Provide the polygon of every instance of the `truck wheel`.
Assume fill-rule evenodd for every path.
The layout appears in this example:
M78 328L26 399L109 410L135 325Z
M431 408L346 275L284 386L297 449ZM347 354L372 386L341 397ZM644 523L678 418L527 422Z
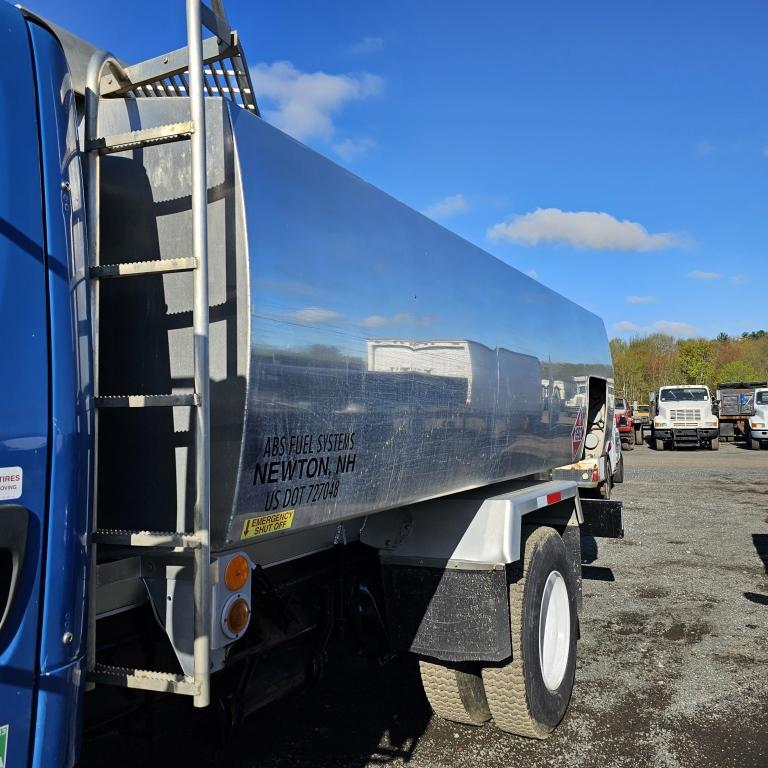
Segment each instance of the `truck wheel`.
M710 442L710 449L714 451L715 451L719 450L719 438L712 438Z
M622 443L622 448L627 451L632 451L634 447L634 443L632 439L628 439Z
M634 444L637 445L641 445L643 442L643 434L642 429L638 429L640 430L634 430Z
M748 441L749 446L751 450L759 450L760 448L760 441L756 439L754 439L750 437Z
M656 438L655 441L655 449L658 451L664 451L665 447L664 441L660 439Z
M486 698L483 682L479 669L475 672L466 671L437 662L420 660L419 664L422 684L428 700L435 714L445 719L472 725L480 725L489 720L491 716Z
M500 729L517 735L540 739L547 738L564 716L572 693L575 669L577 630L576 596L568 575L568 560L565 545L554 529L544 526L535 529L527 538L521 577L510 586L510 603L513 658L504 665L484 667L482 673L488 703L495 722Z
M623 456L621 456L618 463L617 467L613 475L613 484L623 483L624 477L624 471Z
M612 484L612 475L609 474L605 481L599 484L598 489L598 497L602 499L608 500L611 496Z

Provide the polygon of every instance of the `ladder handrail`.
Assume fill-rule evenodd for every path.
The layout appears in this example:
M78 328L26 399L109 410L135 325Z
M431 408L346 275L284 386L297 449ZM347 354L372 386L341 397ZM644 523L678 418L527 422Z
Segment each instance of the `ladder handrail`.
M89 267L98 266L100 262L100 155L98 150L87 150L86 155L86 230ZM98 136L98 109L102 76L106 67L110 67L116 80L125 76L120 61L108 53L100 49L92 55L88 65L85 95L85 143ZM90 560L86 669L88 673L93 673L96 663L96 583L97 548L91 543ZM90 290L91 325L92 333L92 394L94 404L99 394L99 312L100 286L98 281L91 281ZM91 531L98 529L98 465L99 415L98 410L94 408L93 418L94 452L92 483L92 494Z
M191 119L196 129L190 138L192 159L192 193L191 197L193 240L192 256L197 260L193 286L194 377L199 403L195 411L195 481L194 532L200 542L200 547L194 550L194 677L199 686L193 702L198 707L208 706L210 698L210 628L211 624L210 565L210 482L209 317L206 133L203 70L201 0L187 0L187 29L189 56L189 91Z

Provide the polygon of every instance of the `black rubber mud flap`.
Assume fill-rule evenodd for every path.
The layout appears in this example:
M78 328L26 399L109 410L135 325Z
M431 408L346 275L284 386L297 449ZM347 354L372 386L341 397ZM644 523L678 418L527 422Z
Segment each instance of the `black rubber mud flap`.
M620 500L590 499L581 498L581 505L584 521L581 525L581 532L586 535L590 535L594 537L613 538L624 538L624 530L622 504Z
M501 661L511 655L507 574L505 569L460 569L384 564L383 573L387 615L397 619L388 623L391 639L395 649L411 651L421 656L446 662L483 661Z

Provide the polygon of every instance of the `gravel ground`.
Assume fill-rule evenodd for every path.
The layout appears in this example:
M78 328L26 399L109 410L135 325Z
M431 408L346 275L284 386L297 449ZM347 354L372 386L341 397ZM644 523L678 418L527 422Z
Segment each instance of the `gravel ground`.
M613 495L624 500L626 536L625 540L584 540L584 605L576 687L569 713L549 741L537 742L511 737L488 725L477 729L445 722L433 717L421 691L416 666L407 659L376 669L354 660L331 672L316 690L260 711L222 752L204 725L186 729L184 765L209 765L221 760L231 768L263 766L409 766L413 768L538 766L637 766L766 768L768 760L768 451L754 452L726 443L719 452L687 451L658 453L642 445L625 454L625 483ZM137 730L130 739L104 737L86 748L88 766L102 764L117 768L123 754L132 766L140 754L142 764L169 764L165 749L150 746Z

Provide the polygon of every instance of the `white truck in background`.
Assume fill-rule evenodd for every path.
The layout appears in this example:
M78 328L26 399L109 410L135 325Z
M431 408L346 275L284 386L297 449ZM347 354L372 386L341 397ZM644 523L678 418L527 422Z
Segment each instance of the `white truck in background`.
M689 446L708 448L712 450L719 450L719 427L718 418L713 411L713 403L708 387L704 385L670 385L661 387L653 395L651 406L651 434L652 444L656 450Z
M768 441L768 388L758 388L754 394L754 414L749 417L747 425L747 447L754 450L759 450L762 443Z

